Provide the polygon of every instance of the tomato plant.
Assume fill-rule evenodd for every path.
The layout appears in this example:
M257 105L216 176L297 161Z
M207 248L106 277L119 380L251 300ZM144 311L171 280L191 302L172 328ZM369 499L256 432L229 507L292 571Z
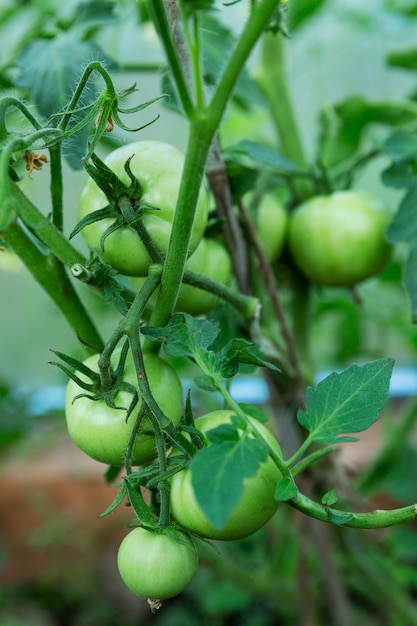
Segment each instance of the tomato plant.
M141 399L127 420L127 412L132 401L132 393L127 390L121 390L114 397L114 406L108 406L104 398L98 399L91 398L88 391L71 379L67 385L66 400L66 421L70 437L77 446L95 460L115 466L123 466L127 452L135 416L141 405ZM159 404L174 424L178 424L182 413L182 388L176 372L162 359L153 353L144 354L144 363L149 385ZM155 439L150 422L145 413L135 440L132 456L132 464L146 464L155 457ZM137 391L137 376L132 359L128 357L122 376L122 381L129 384ZM94 372L98 371L98 355L92 355L83 364ZM80 373L81 380L87 382L88 378Z
M411 524L397 532L393 527L416 521L415 472L417 453L411 445L417 412L415 399L405 410L386 411L399 363L415 363L417 304L417 148L415 86L406 97L391 89L389 100L350 95L310 110L312 92L318 101L324 91L305 89L305 67L293 77L285 52L310 40L326 47L332 39L329 13L351 17L343 25L386 27L390 20L374 20L372 11L344 6L341 13L324 1L259 0L251 3L180 0L118 3L89 0L65 11L48 9L48 20L33 20L33 3L15 3L0 13L0 25L25 13L30 28L11 46L3 28L5 61L0 61L0 82L8 87L0 99L0 252L18 258L62 314L74 336L66 354L56 351L59 366L69 378L66 406L67 430L77 446L108 467L104 479L114 487L114 498L100 517L119 512L118 507L128 503L134 528L119 549L121 577L134 592L157 600L181 592L191 579L198 564L191 533L203 561L218 578L228 578L272 609L264 623L347 624L380 619L406 626L415 624L415 533ZM377 422L383 410L382 444L362 474L351 477L341 448ZM388 55L391 66L415 71L415 50ZM52 342L48 329L29 336L24 354L31 354L34 338ZM115 87L116 67L118 85L135 73L141 89ZM384 17L406 3L384 2ZM352 39L351 57L360 43L373 42L363 35ZM377 539L353 529L385 529ZM230 622L256 621L258 616L231 615ZM79 195L69 169L81 169ZM395 29L414 18L407 6ZM216 554L204 539L224 540ZM310 37L309 26L316 22L320 37ZM86 239L85 252L78 249L79 233ZM388 509L378 498L389 491ZM298 91L296 107L291 100L296 86ZM148 62L148 44L156 62ZM316 83L327 81L325 69ZM78 221L70 211L78 205Z
M172 228L184 160L184 155L175 147L167 143L155 141L138 141L118 148L109 154L106 160L106 164L120 180L120 186L115 199L107 197L92 178L87 181L80 195L78 206L78 215L80 220L93 213L102 210L110 203L119 203L123 197L123 186L133 185L124 165L129 162L131 172L139 184L133 200L142 207L144 225L156 248L162 255L166 253ZM115 223L111 218L105 218L84 227L82 233L90 249L102 250L104 260L124 275L145 276L151 259L147 250L135 231L127 224L105 236L106 231ZM207 191L203 185L196 209L195 223L190 239L190 254L196 248L204 232L207 221L208 201Z
M289 229L289 246L294 259L303 273L314 282L335 286L351 286L377 274L387 265L390 252L390 246L386 239L385 234L392 217L392 211L384 202L366 191L350 191L336 192L327 196L318 196L310 199L295 209L291 217Z
M158 600L170 598L179 594L187 587L195 575L198 565L198 553L190 538L182 532L173 530L155 531L141 527L136 527L123 539L118 551L117 562L120 575L126 585L133 593L146 598Z
M171 480L170 497L172 516L185 528L209 539L228 540L235 540L249 536L264 526L276 511L278 504L274 499L274 492L281 475L272 458L268 457L265 462L260 464L255 475L245 478L243 486L243 495L238 504L233 510L225 525L221 528L215 528L200 507L193 490L191 470L187 468L175 474ZM206 445L210 445L210 431L221 425L230 424L234 412L229 410L218 410L202 416L196 420L196 427L205 437ZM281 449L273 434L258 422L257 427L274 451L281 457ZM243 436L243 432L239 429L239 435ZM255 436L250 433L249 437Z

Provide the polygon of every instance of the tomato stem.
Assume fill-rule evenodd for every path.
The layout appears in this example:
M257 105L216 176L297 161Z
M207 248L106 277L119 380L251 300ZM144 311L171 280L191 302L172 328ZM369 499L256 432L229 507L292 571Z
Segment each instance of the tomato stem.
M401 524L415 520L417 516L417 504L391 510L376 510L366 513L353 513L344 511L340 511L317 503L299 492L297 496L287 502L291 506L311 517L320 521L354 528L367 529L371 529L384 528ZM347 520L338 523L333 520L339 516L341 520Z

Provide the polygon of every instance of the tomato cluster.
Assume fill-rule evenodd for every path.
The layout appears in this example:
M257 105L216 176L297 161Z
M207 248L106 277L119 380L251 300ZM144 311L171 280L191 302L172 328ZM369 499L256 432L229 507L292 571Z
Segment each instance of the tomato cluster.
M192 580L198 565L198 554L192 536L221 541L242 539L256 532L270 520L278 506L273 494L282 475L277 465L277 457L282 458L280 446L271 432L259 422L255 432L269 447L268 457L258 465L256 473L244 479L242 496L221 528L215 527L201 507L193 484L191 467L186 464L164 479L169 485L170 523L166 526L136 526L121 543L118 554L118 566L122 580L136 594L152 599L169 598L181 592ZM310 281L324 285L349 287L380 272L388 260L390 249L383 235L392 216L390 210L368 192L345 191L311 198L290 213L274 193L266 193L256 206L251 206L254 227L266 259L273 267L285 248L297 268ZM110 367L110 378L118 372L113 396L89 383L88 372L98 383L99 355L89 357L67 386L66 419L69 433L76 445L95 460L120 468L126 464L126 455L129 450L129 466L150 466L156 458L155 432L152 423L155 417L141 392L140 375L146 376L149 391L172 426L178 430L183 413L183 389L175 370L157 354L145 351L143 355L144 372L138 373L129 350L120 373L117 367L120 351L114 351ZM101 217L106 206L113 207L116 217L121 196L136 180L137 198L129 197L129 202L137 209L152 245L163 260L168 248L176 207L184 159L177 149L162 142L141 141L116 149L106 160L106 166L116 174L119 181L115 199L109 198L91 178L81 194L78 208L80 221L98 211L99 218L81 228L87 244L120 273L126 275L136 290L141 291L150 266L149 241L146 245L131 223L118 222L114 228L110 217ZM214 308L219 299L219 294L201 288L201 281L207 278L221 286L230 285L232 280L231 259L221 240L208 238L205 233L208 219L209 197L203 185L198 202L183 283L180 288L175 310L201 316ZM199 417L194 424L205 448L212 445L208 433L219 426L232 424L236 428L233 410L218 410ZM243 428L237 428L237 439L255 436L251 429L243 435ZM152 308L158 295L156 291L147 302ZM175 445L169 459L179 455ZM133 430L138 414L142 419Z

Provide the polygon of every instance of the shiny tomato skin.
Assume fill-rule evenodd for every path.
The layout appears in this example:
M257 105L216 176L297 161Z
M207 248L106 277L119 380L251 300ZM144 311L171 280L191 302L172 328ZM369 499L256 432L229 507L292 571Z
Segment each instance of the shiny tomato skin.
M303 274L312 281L323 285L349 287L380 273L388 262L391 249L385 238L385 232L392 218L392 212L382 201L365 191L351 191L336 192L327 196L317 196L308 200L297 208L291 215L289 227L289 249L296 264Z
M101 400L94 401L86 397L80 397L74 400L75 396L87 392L71 379L67 385L66 400L66 422L70 436L76 445L92 458L100 462L116 466L122 466L136 415L141 405L140 392L137 404L126 423L126 411L109 407ZM161 408L174 424L178 424L181 418L183 401L181 384L174 370L160 357L152 353L144 353L145 367L151 390ZM132 461L135 466L149 463L155 456L155 440L149 419L144 417L137 437ZM137 387L137 380L132 358L129 354L126 364L123 380ZM132 394L126 391L120 391L115 398L115 405L128 408L132 399ZM100 355L93 355L84 362L91 370L98 371L97 361ZM80 378L87 380L83 375L79 374Z
M119 547L117 559L119 573L126 586L135 594L145 598L162 600L176 596L187 587L195 575L198 565L198 554L192 540L182 532L170 528L163 531L152 530L142 527L137 527L130 531L125 537Z
M124 184L130 186L130 180L124 169L125 162L131 157L130 168L141 184L143 200L158 210L146 210L143 216L143 222L160 253L164 256L168 247L180 184L184 160L184 156L182 152L170 144L158 141L139 141L119 147L108 155L105 162L117 175ZM146 276L151 260L137 233L131 227L125 226L118 229L104 239L103 259L121 273L130 276ZM78 219L107 206L108 201L105 195L90 177L81 192L78 204ZM195 250L206 228L208 211L208 193L203 185L199 196L189 250L190 254ZM110 218L106 218L87 226L81 231L89 248L101 251L100 238L114 220Z
M244 538L252 534L264 526L272 517L277 510L278 504L274 499L275 488L282 475L270 456L266 461L261 464L256 475L245 479L243 497L233 510L223 529L214 528L198 504L191 481L191 471L186 468L175 474L171 480L170 497L171 513L175 520L188 530L209 539L218 540L235 540ZM204 434L220 425L231 422L231 418L234 412L229 410L218 410L197 418L195 425ZM280 447L275 437L260 421L257 425L274 451L280 456L283 456Z

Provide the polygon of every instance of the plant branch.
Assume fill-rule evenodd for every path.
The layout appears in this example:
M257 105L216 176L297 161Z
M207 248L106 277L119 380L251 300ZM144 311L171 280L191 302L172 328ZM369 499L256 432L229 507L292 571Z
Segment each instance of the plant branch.
M84 345L89 345L94 347L91 351L97 352L101 350L104 344L96 328L79 298L62 265L53 255L43 253L19 224L15 222L7 230L4 235L10 245L36 280L43 288L58 307L74 331L82 341Z

